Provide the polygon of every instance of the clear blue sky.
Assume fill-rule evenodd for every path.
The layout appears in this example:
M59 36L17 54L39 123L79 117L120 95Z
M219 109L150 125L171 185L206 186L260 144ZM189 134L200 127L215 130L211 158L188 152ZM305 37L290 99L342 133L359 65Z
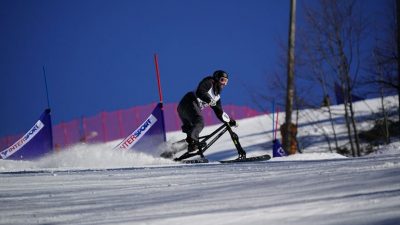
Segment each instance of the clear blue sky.
M289 1L247 0L144 0L140 1L66 0L0 0L0 81L1 125L0 136L25 132L31 127L47 104L42 67L45 66L46 70L53 124L78 118L82 116L91 116L103 111L110 111L157 102L158 97L153 58L154 53L159 54L159 62L164 98L164 103L177 102L187 91L195 88L201 78L218 69L226 70L230 75L230 81L223 93L223 104L245 105L255 107L251 97L251 90L261 91L268 79L266 76L276 69L281 51L278 42L282 39L286 44L289 16Z

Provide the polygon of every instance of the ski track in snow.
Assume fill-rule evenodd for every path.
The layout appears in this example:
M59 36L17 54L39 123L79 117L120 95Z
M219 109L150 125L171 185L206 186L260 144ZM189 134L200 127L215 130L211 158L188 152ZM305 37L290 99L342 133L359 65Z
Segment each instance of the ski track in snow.
M290 161L231 164L205 164L99 170L6 173L1 174L1 193L0 198L1 224L185 224L266 224L394 224L400 220L398 212L400 208L400 169L399 154L353 159L343 159L300 161Z
M185 165L157 157L157 150L149 154L133 152L109 151L116 143L86 145L80 144L40 160L31 162L0 160L0 224L8 225L25 224L144 224L206 224L237 225L250 224L254 225L275 224L385 224L400 224L400 142L395 142L388 146L383 146L373 154L356 158L348 158L328 151L323 142L319 142L322 129L309 121L300 122L304 124L299 129L300 138L308 138L310 142L316 142L304 150L304 154L298 154L282 158L274 158L266 162L259 162L228 164L217 163ZM238 133L243 147L248 151L248 156L268 153L271 154L271 123L267 115L239 121L241 126L234 131ZM205 155L211 160L229 159L235 157L236 150L226 134L212 146ZM168 138L177 140L183 137L178 132L168 133ZM205 134L214 129L215 126L205 128ZM320 113L318 120L327 118ZM371 108L375 103L371 101L367 105Z

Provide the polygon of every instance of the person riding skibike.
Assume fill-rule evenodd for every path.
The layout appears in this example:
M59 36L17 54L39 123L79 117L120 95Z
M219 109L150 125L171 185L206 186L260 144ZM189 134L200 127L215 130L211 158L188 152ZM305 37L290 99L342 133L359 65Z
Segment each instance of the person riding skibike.
M182 131L187 134L186 142L188 143L188 152L193 152L197 150L201 150L204 146L203 143L199 142L199 135L204 127L204 120L201 111L205 108L209 106L212 108L217 118L222 122L227 122L230 127L238 125L235 120L231 118L223 111L221 103L221 96L220 96L222 89L228 84L228 74L224 71L218 70L213 73L213 76L207 76L201 80L196 90L186 93L179 103L177 109L178 114L183 124L182 127ZM246 153L243 151L239 151L239 158L246 158Z

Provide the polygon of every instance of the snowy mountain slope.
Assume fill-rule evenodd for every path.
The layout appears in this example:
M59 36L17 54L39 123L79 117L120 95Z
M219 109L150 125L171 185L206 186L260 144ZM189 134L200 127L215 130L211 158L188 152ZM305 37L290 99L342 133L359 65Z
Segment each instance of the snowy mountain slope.
M0 161L0 224L188 224L362 224L400 224L400 142L395 142L388 146L383 146L373 154L358 158L348 158L328 151L321 137L323 130L329 131L326 113L321 110L300 111L309 117L303 116L300 121L299 137L310 142L304 153L282 158L274 158L267 162L232 164L208 164L184 165L157 157L158 151L148 151L151 153L109 151L116 143L90 145L80 144L46 158L33 162ZM272 127L270 118L266 115L239 121L240 126L234 130L239 134L242 145L250 155L271 153ZM236 151L227 134L206 152L206 156L212 160L235 158ZM370 99L367 103L357 104L362 110L359 116L365 119L370 117L371 108L376 113L380 103ZM166 137L171 141L183 138L181 132L172 132ZM204 134L211 131L217 127L206 127ZM336 106L336 111L340 112L340 106ZM338 132L344 133L339 125ZM339 124L342 119L334 120ZM279 121L283 121L282 114ZM362 122L367 124L368 120Z
M188 224L346 224L398 224L400 217L398 213L400 206L400 170L399 154L392 154L353 159L316 160L308 161L287 161L222 165L215 164L153 167L75 172L56 172L1 174L0 224Z

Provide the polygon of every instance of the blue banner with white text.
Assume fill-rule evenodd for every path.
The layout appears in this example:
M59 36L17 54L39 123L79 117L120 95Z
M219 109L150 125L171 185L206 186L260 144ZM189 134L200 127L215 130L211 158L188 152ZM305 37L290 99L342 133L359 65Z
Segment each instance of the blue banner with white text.
M39 119L29 131L22 137L13 144L0 152L0 156L2 159L21 160L30 160L39 158L45 156L53 151L52 130L52 126L50 113L50 109L46 109L42 114Z
M127 137L114 148L119 149L125 150L132 149L141 151L145 152L149 150L153 150L166 141L165 122L164 120L163 107L162 103L158 103L157 105L148 118L135 130Z

